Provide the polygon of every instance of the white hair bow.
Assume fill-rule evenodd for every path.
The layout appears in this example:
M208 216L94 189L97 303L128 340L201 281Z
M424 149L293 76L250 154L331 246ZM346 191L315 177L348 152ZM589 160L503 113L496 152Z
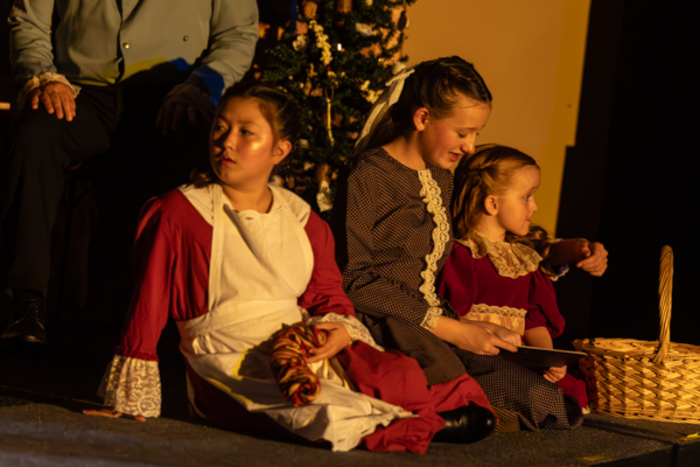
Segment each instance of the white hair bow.
M415 70L414 68L407 68L402 62L397 62L392 69L393 77L385 85L390 88L384 91L372 108L363 128L356 142L356 154L360 148L367 149L362 146L369 141L369 136L375 129L377 125L382 119L384 115L389 109L393 105L397 102L402 92L406 78L412 74Z

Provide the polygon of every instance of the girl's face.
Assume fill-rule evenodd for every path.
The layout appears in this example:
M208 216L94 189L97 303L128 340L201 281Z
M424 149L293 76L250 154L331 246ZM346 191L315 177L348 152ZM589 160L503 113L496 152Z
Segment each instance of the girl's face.
M419 131L419 148L425 161L445 169L451 168L462 156L473 154L475 149L475 142L477 134L484 126L490 114L491 105L467 99L463 99L461 103L457 104L450 116L436 120L427 115L423 123L417 123L416 127Z
M228 100L218 113L210 134L210 163L221 183L235 189L258 188L266 186L273 168L288 154L288 141L276 141L270 124L260 110L260 100L248 97L233 97Z
M514 173L511 179L511 186L502 194L496 196L497 200L497 208L496 219L500 225L504 230L520 236L527 235L531 224L530 218L537 210L537 206L535 202L534 195L540 184L540 173L538 168L534 166L525 166Z

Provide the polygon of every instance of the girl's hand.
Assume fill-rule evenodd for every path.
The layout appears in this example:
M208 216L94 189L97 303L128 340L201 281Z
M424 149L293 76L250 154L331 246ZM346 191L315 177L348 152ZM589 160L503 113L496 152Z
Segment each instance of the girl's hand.
M594 276L598 277L602 276L607 268L608 260L608 252L602 244L598 242L588 242L582 249L582 254L586 257L575 265Z
M487 322L475 322L473 323L481 326L485 328L490 332L506 342L508 342L516 346L522 345L522 339L520 335L516 333L511 331L506 328L493 323Z
M475 323L469 322L463 322L442 316L439 319L436 326L433 330L436 336L447 342L452 344L461 349L466 350L481 355L496 355L503 349L513 352L517 352L517 347L511 343L501 338L485 327ZM519 339L518 335L502 327L498 332L504 337L511 339L510 333Z
M567 369L566 365L561 367L551 367L543 373L544 378L553 383L560 381L567 373Z
M310 356L306 359L309 364L333 357L343 349L352 343L351 336L345 327L339 323L325 322L315 324L314 327L318 329L324 329L328 331L326 343L321 347L309 350Z
M125 414L121 413L111 408L106 408L102 409L82 410L84 415L92 416L96 416L110 418L118 418ZM133 416L126 414L128 416L139 422L145 422L146 418L142 416L138 415Z

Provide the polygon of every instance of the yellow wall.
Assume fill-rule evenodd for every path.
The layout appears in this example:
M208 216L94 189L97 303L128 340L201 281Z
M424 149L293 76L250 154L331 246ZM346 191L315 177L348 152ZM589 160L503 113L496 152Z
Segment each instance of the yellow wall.
M409 65L446 55L458 55L474 63L494 96L493 111L485 129L479 134L478 143L497 143L515 147L535 158L542 169L542 182L536 198L540 209L533 219L553 234L556 223L566 146L574 146L590 0L419 0L409 8L410 24L402 53L409 56Z

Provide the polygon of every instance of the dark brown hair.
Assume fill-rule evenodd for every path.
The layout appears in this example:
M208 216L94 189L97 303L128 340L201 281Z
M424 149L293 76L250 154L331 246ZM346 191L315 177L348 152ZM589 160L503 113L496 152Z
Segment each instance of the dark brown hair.
M463 158L459 163L454 174L454 181L455 185L452 203L452 212L455 238L461 239L465 237L469 231L474 229L480 217L485 214L485 201L487 196L500 194L507 190L511 184L513 175L519 170L528 166L539 168L535 160L531 157L513 148L492 144L477 146L476 151L472 156ZM527 236L519 236L507 231L505 241L512 243L519 243L524 244L537 251L544 259L548 258L552 242L544 228L532 225Z
M261 113L272 129L274 141L287 140L292 144L292 151L279 165L285 164L292 159L301 126L301 109L296 99L284 91L261 82L251 81L243 83L239 83L227 89L221 97L214 120L230 99L237 97L255 98L259 101ZM219 180L210 164L208 154L205 162L201 162L201 166L192 171L191 182L195 187L201 188Z
M418 108L425 107L435 119L440 119L450 116L454 107L463 97L479 103L488 104L492 103L492 96L481 76L470 63L457 56L451 56L423 62L416 66L414 72L406 78L400 98L386 113L365 144L356 149L356 153L386 144L414 129L413 114Z

